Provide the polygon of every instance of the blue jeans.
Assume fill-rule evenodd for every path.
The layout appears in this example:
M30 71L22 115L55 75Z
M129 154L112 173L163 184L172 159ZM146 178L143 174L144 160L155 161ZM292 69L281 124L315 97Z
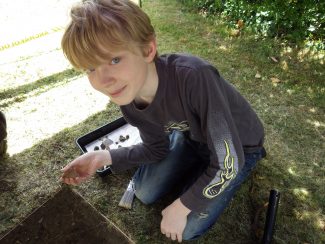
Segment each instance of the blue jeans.
M165 159L158 163L148 164L140 166L133 178L135 182L136 196L139 200L145 204L151 204L163 196L172 192L178 197L189 188L204 171L208 167L209 161L209 152L207 146L189 139L181 132L175 131L170 136L170 152ZM183 235L183 240L192 240L197 238L206 232L217 220L232 198L239 187L250 174L250 173L255 166L258 160L262 158L262 148L260 152L245 154L245 164L242 169L221 194L213 198L205 210L201 212L191 212L187 218L187 223Z

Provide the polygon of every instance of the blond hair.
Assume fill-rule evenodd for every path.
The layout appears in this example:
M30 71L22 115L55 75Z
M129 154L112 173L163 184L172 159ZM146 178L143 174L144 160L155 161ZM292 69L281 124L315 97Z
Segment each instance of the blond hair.
M155 31L147 14L142 11L140 7L128 0L85 0L72 7L70 12L71 20L66 29L62 39L61 44L64 54L75 68L83 70L96 67L110 58L112 58L111 53L116 51L127 50L134 51L136 47L140 48L143 56L147 55L148 44L155 39Z

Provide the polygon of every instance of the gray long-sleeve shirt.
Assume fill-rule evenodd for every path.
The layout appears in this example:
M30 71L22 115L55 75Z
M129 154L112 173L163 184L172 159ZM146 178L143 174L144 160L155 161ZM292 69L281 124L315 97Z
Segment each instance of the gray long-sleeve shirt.
M159 80L157 92L152 103L142 110L138 109L134 103L120 107L124 117L131 125L138 127L143 143L129 147L111 150L113 171L122 171L136 165L159 162L169 153L169 134L171 130L176 129L183 131L188 131L192 140L207 144L210 152L210 164L203 174L196 181L181 197L182 203L191 210L198 212L205 208L211 199L219 195L238 173L244 164L244 148L253 148L257 146L261 146L263 142L264 132L262 124L249 104L232 85L223 79L212 65L201 59L193 56L176 54L160 56L155 62Z

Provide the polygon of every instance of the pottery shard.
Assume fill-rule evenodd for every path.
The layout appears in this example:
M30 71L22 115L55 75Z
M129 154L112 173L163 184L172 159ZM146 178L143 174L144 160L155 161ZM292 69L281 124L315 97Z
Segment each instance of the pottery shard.
M121 142L123 142L127 139L122 135L120 135L119 140Z
M105 139L102 144L104 144L107 150L108 148L109 150L110 146L114 143L113 141L109 139Z

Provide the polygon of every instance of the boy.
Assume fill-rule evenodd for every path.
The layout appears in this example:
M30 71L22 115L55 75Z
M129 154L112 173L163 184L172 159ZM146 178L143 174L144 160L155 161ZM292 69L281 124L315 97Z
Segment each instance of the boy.
M75 68L85 70L92 86L109 97L111 101L119 105L125 119L132 125L139 129L142 143L129 147L109 151L105 150L86 153L74 160L63 169L62 181L68 184L77 185L90 177L100 168L108 164L114 172L119 172L135 166L139 167L134 176L136 197L145 204L149 204L175 189L179 189L177 199L162 211L161 232L169 238L180 241L194 239L206 232L215 222L229 202L241 183L245 180L256 163L265 153L262 146L264 133L262 124L246 100L226 81L221 77L216 69L204 60L188 55L175 54L158 56L154 30L147 15L136 5L126 0L89 0L79 4L70 11L72 19L66 30L62 40L62 47L66 56Z

